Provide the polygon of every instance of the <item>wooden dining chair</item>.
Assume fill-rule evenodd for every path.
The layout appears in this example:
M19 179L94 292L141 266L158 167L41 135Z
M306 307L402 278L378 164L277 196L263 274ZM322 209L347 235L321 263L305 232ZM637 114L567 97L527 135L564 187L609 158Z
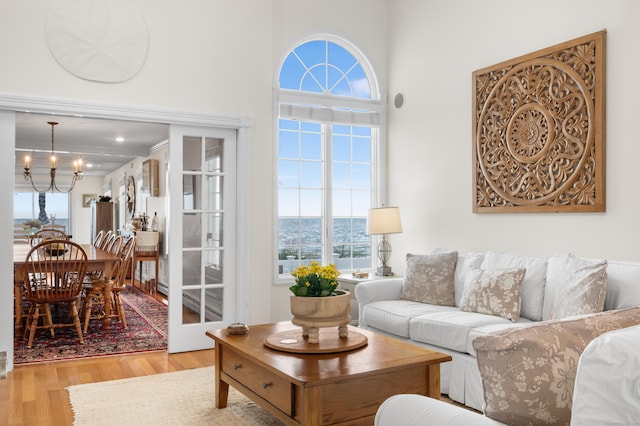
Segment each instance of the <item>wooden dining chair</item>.
M68 235L64 232L59 230L53 229L41 229L31 236L30 241L32 247L46 240L59 239L63 240L68 239Z
M111 231L107 231L103 240L100 246L101 249L106 250L107 246L115 239L116 235Z
M135 248L135 237L130 237L125 243L122 248L120 253L121 263L121 268L118 275L115 277L112 288L112 296L114 317L118 318L125 329L127 328L126 317L123 305L122 306L121 293L126 287L125 283L130 269Z
M118 247L117 253L120 260L114 269L111 277L102 276L98 279L92 280L86 294L82 311L82 315L84 322L84 334L88 329L90 319L104 319L105 311L104 307L105 303L111 303L111 317L118 319L122 325L123 328L127 328L126 318L120 295L121 290L125 288L125 282L130 265L133 249L134 239L131 238ZM105 300L104 294L106 285L111 285L111 300Z
M104 230L100 230L96 235L94 238L93 242L93 246L96 247L100 247L105 236L105 232Z
M57 224L46 224L42 226L43 231L44 230L55 230L60 231L66 234L67 233L65 225Z
M44 241L31 248L26 258L25 265L26 279L23 285L24 298L30 305L27 318L24 337L29 336L27 346L31 349L37 328L47 328L54 337L54 328L74 326L77 332L79 342L83 344L83 336L77 306L88 264L87 255L81 245L66 239L55 239ZM68 304L72 323L62 322L54 323L52 319L49 304L64 304ZM38 321L41 314L45 315L43 326L38 326Z

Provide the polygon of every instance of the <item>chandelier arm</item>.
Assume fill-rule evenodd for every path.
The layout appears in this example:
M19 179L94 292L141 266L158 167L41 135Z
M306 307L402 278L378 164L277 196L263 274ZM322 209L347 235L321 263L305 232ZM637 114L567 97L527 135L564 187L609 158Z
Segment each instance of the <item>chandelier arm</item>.
M48 187L45 189L40 189L36 187L35 183L34 183L31 175L25 173L25 180L28 180L35 191L39 193L42 192L47 192L52 189L52 183L50 183Z

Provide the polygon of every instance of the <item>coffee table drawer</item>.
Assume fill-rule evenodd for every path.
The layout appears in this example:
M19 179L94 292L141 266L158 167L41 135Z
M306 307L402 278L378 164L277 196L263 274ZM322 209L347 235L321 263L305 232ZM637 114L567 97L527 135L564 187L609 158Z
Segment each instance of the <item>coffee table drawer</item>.
M293 414L292 405L292 384L288 381L266 370L242 354L229 348L225 348L222 354L222 371L232 378L240 383L290 416Z

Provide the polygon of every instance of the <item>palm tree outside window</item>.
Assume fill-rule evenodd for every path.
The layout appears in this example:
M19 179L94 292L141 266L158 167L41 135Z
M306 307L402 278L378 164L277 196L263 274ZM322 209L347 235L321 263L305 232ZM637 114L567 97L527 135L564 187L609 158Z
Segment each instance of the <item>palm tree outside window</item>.
M375 206L380 199L380 125L384 110L374 74L363 56L345 41L327 37L303 42L287 54L280 70L276 95L278 102L278 147L277 158L278 178L277 271L284 279L295 267L315 261L325 264L334 263L340 271L368 270L373 267L372 250L372 238L366 234L366 217L368 208Z

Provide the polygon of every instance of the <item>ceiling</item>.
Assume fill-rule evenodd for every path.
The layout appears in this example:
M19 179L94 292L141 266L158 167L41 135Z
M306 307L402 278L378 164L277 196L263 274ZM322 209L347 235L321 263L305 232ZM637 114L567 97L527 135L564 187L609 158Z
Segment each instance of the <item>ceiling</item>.
M148 157L153 147L168 140L169 126L165 124L149 123L42 114L16 113L16 174L22 174L24 165L24 156L29 155L34 158L31 171L34 176L49 174L49 159L51 148L51 127L49 121L59 122L54 128L55 149L58 160L57 175L71 175L73 159L82 158L84 176L105 176L138 157ZM116 137L124 137L124 142L117 142Z

